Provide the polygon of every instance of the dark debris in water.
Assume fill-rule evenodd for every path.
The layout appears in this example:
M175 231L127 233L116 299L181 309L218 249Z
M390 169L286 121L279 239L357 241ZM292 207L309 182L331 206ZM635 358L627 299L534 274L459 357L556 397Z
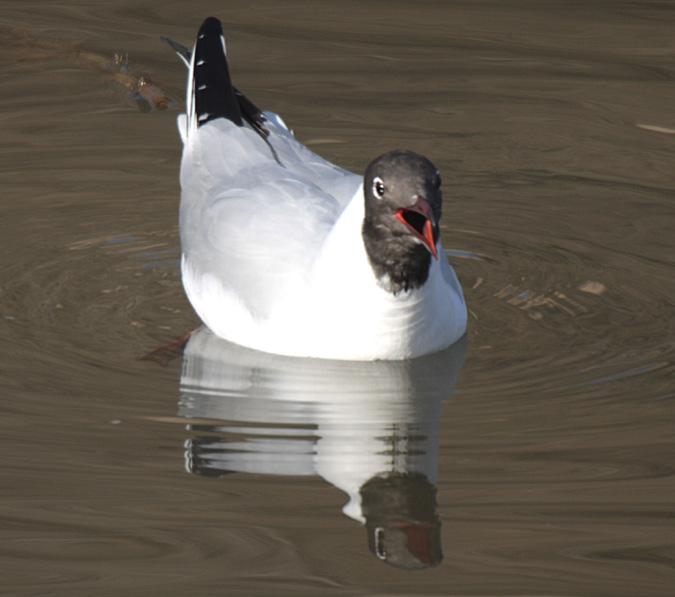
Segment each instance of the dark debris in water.
M178 337L154 348L149 350L138 357L137 360L144 360L156 362L163 366L167 366L169 362L178 357L182 357L185 347L190 337L195 330L193 329Z
M79 67L104 73L106 81L112 83L114 88L121 92L124 100L133 104L142 112L148 112L154 110L165 110L180 103L177 95L152 80L149 74L140 72L132 66L127 55L117 54L112 58L81 49L81 43L34 35L27 30L10 27L0 27L0 46L12 47L12 53L18 62L34 59L52 58L69 60Z

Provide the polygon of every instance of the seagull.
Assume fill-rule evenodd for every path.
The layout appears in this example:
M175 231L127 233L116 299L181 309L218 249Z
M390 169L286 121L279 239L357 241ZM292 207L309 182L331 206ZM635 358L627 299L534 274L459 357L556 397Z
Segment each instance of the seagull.
M361 177L329 162L301 144L277 114L261 111L231 83L221 22L212 16L202 23L193 51L163 37L189 67L185 113L177 118L182 142L180 224L182 281L189 301L204 324L219 337L253 349L290 356L348 360L401 360L441 351L465 335L467 312L460 284L441 247L439 228L442 206L441 178L438 170L427 158L408 150L394 150L372 160Z

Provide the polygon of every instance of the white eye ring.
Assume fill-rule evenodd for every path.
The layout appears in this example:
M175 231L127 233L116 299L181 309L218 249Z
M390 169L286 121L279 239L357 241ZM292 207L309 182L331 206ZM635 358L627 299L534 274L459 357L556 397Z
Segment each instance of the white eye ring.
M372 192L375 197L379 199L383 197L385 190L384 184L383 180L379 177L375 177L373 180Z

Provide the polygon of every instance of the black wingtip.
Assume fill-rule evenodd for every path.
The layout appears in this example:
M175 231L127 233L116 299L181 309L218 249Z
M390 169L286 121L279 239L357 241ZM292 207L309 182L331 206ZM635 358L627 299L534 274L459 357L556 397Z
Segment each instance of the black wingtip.
M159 37L162 42L166 43L169 47L173 49L188 67L189 68L191 60L191 53L189 49L175 41L165 36L160 35Z
M199 31L194 53L193 82L194 106L198 126L219 118L226 118L239 126L243 124L239 106L231 80L225 52L222 26L219 20L213 17L209 17L203 23Z

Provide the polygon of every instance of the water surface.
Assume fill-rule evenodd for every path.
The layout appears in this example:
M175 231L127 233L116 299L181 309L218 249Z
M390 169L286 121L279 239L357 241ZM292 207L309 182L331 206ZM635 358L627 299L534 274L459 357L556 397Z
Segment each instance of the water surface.
M479 595L671 595L675 581L673 348L673 213L675 126L673 115L673 6L667 3L469 2L236 3L85 2L4 1L0 34L1 193L0 382L4 395L0 455L3 478L0 588L4 594ZM182 106L143 112L111 65L117 53L173 99L181 97L185 76L181 62L157 39L161 33L189 46L202 19L210 14L223 19L235 81L259 106L281 113L302 141L344 167L360 172L374 156L400 146L425 154L441 168L445 193L443 243L464 287L470 314L468 342L445 354L411 363L332 364L273 358L194 334L186 354L163 367L135 357L199 324L180 286L177 224L179 141L174 121Z

